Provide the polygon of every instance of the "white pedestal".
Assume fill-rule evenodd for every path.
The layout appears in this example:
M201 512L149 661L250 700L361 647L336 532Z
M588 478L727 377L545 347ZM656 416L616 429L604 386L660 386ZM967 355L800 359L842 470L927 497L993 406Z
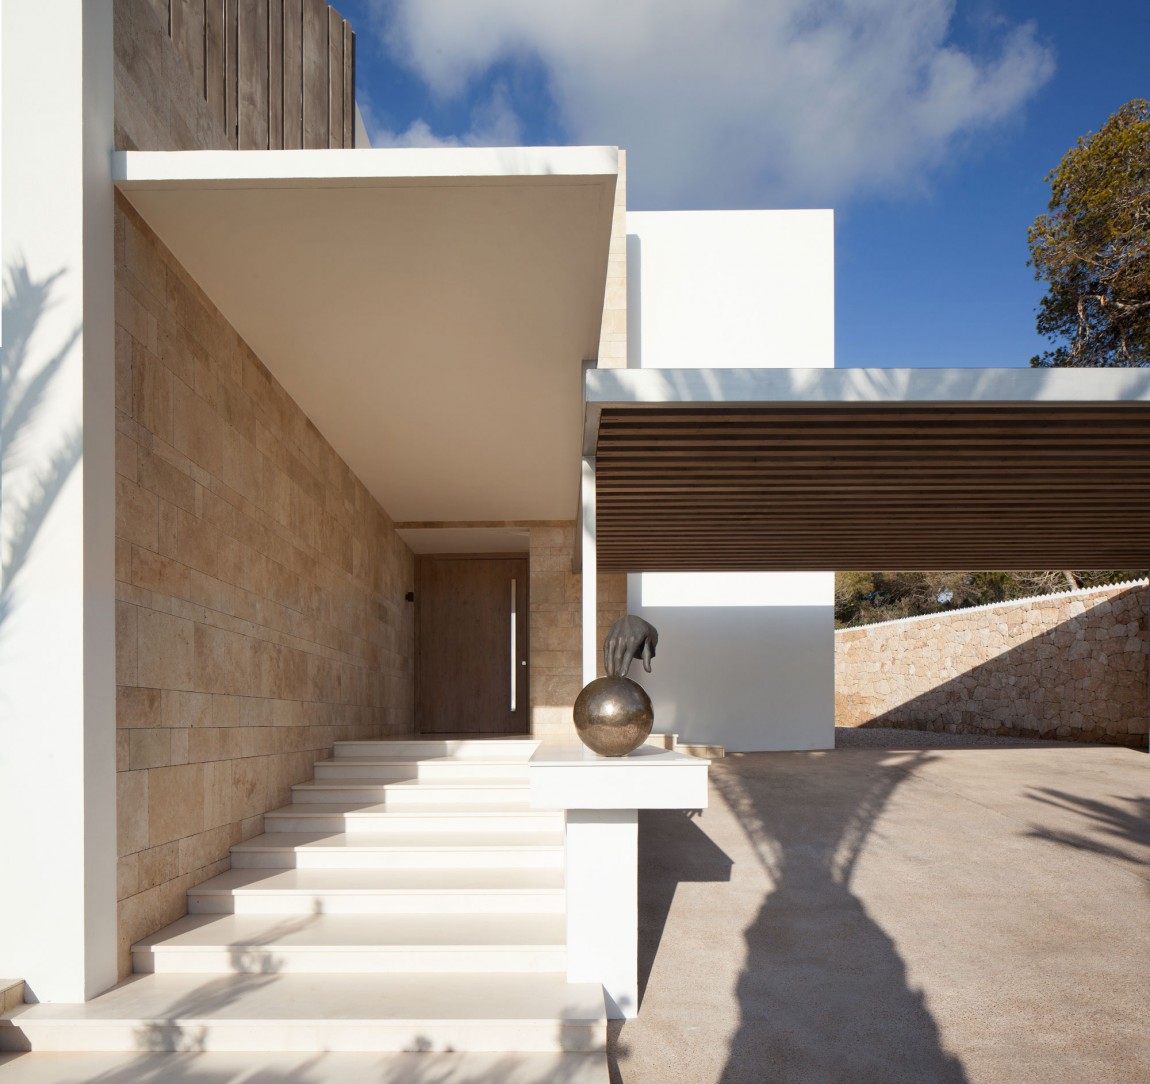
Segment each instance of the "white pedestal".
M531 801L533 808L566 810L566 896L568 980L574 982L601 982L605 989L608 1016L618 1019L634 1017L638 1011L637 962L637 811L644 808L702 809L707 805L707 760L644 745L626 758L603 758L574 741L542 744L530 761Z

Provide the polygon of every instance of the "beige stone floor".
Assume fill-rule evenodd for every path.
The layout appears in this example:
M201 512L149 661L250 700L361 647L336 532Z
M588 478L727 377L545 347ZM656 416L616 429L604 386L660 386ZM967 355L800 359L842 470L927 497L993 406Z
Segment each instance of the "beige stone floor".
M711 805L702 815L652 811L641 819L641 970L650 973L639 1018L614 1029L613 1079L628 1084L1090 1084L1150 1082L1150 756L1128 749L873 731L845 734L834 752L733 755L713 765Z
M872 731L846 733L835 752L734 755L713 764L711 806L700 815L654 811L641 818L641 973L647 985L639 1019L612 1029L613 1080L636 1084L1148 1084L1150 1068L1150 756L1127 749ZM497 1065L477 1074L443 1058L412 1062L408 1076L349 1056L202 1056L184 1077L145 1057L0 1056L0 1079L47 1084L187 1079L202 1084L291 1081L456 1083L488 1079L505 1084L575 1083L567 1068Z

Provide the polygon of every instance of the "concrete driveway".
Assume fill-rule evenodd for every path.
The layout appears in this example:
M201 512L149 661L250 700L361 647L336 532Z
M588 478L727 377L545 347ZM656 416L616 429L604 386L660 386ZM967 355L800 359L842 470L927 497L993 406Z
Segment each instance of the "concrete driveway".
M711 807L699 816L662 811L643 814L640 831L641 977L647 976L640 1017L613 1030L612 1078L625 1084L866 1084L1028 1084L1150 1083L1150 758L1143 752L1107 747L962 738L896 731L840 732L839 749L827 752L734 755L713 764Z

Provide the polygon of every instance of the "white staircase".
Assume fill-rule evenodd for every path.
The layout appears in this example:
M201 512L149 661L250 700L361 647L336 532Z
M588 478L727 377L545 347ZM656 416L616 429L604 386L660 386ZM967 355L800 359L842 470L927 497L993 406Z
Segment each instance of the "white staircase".
M27 1005L0 1020L0 1050L67 1051L158 1051L497 1052L542 1057L539 1080L606 1081L604 1004L601 986L566 982L563 814L530 809L527 761L536 742L520 739L337 742L333 758L316 765L315 780L293 787L293 804L265 815L265 834L232 848L231 870L188 891L189 915L132 947L134 976L87 1005Z

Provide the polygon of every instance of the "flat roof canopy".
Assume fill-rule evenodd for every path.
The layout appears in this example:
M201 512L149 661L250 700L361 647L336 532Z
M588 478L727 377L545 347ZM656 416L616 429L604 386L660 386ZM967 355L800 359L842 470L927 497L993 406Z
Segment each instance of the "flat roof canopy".
M114 165L117 186L393 518L400 521L567 519L574 515L579 485L579 411L582 362L597 356L618 164L616 147L554 148L155 152L119 152Z
M589 371L586 376L584 454L596 458L598 565L603 571L686 570L889 570L1150 567L1150 369L1015 369L647 369Z

